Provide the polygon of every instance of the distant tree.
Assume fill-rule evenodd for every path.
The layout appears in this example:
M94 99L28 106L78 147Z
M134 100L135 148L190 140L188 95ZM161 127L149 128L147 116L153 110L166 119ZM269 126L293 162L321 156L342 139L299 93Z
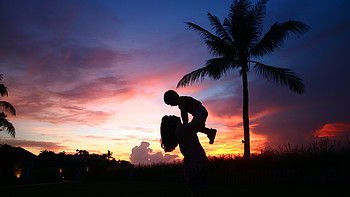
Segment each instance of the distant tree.
M101 155L108 160L109 160L113 159L112 154L114 153L108 150L108 153L106 154Z
M45 150L40 152L37 158L38 158L38 163L37 165L41 167L46 166L56 166L59 161L58 162L58 158L56 154L56 153L52 152L54 151Z
M244 152L245 158L250 158L250 143L248 105L248 73L252 65L256 73L264 77L268 80L287 87L293 91L300 94L304 93L304 87L303 80L297 76L292 70L284 68L280 68L268 65L252 59L255 58L261 58L266 55L271 54L273 51L281 46L290 33L301 35L310 28L302 22L292 20L282 23L274 23L264 35L262 33L267 0L260 0L254 6L249 0L234 0L231 6L229 16L221 23L217 17L209 13L208 16L215 34L193 23L187 23L190 28L198 32L208 47L214 58L207 60L205 66L185 75L178 83L177 87L182 86L186 86L207 76L215 80L219 79L231 72L238 70L242 78L243 90L243 116L244 138Z
M118 160L117 163L118 165L123 166L131 166L132 165L129 161L123 160Z
M0 101L0 107L2 111L0 114L0 131L6 130L5 131L14 138L16 134L15 129L15 128L12 123L8 121L7 116L4 112L8 112L13 115L16 115L16 111L14 107L9 103L5 101ZM0 74L0 94L2 97L7 96L8 96L8 88L2 83L3 76L4 75Z
M86 159L88 159L90 156L89 152L85 150L82 150L76 149L76 155L78 155L83 158Z
M0 144L0 151L9 151L16 148L17 147L11 146L13 145L4 144Z
M40 158L38 159L49 160L54 160L56 159L56 155L53 151L45 150L43 151L41 151L38 156Z
M62 160L66 158L67 156L65 151L58 153L57 156L58 160Z

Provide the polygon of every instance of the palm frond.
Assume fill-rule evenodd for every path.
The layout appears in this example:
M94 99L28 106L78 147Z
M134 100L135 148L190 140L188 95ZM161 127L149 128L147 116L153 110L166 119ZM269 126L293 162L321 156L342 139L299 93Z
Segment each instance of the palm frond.
M234 0L230 7L230 9L229 18L233 20L238 17L243 16L245 16L248 12L249 8L250 10L252 6L252 3L248 0L238 0L240 1Z
M187 22L189 23L185 23L189 26L189 28L194 30L198 32L203 39L207 46L211 54L212 52L213 56L221 56L230 52L226 51L231 48L230 47L228 43L223 40L219 37L213 34L207 30L197 25L190 22Z
M252 24L259 26L262 25L264 19L266 14L266 5L268 1L269 0L261 0L255 4L253 8L249 11L249 14L248 14Z
M7 111L11 113L12 115L16 115L16 111L14 107L9 103L5 101L0 101L0 107L3 111Z
M205 42L211 54L215 57L232 56L237 56L237 52L235 52L233 48L228 44L222 40L221 39L219 40L206 40Z
M200 80L198 79L202 79L203 80L207 72L206 68L204 67L199 69L198 69L187 74L178 82L177 87L177 88L181 86L184 87L193 83L194 82Z
M253 56L259 56L261 57L272 52L277 48L278 48L282 45L284 41L289 35L289 33L293 33L298 36L302 35L310 29L307 25L300 21L296 21L290 20L284 23L276 23L272 25L270 29L264 36L256 46L251 49L250 54Z
M256 64L255 65L254 67L256 72L261 75L265 77L268 81L272 81L283 86L287 86L291 90L299 94L301 94L305 92L305 87L301 78L297 77L295 73L292 70L283 68L279 68L271 66L266 65L259 62L254 61L250 61Z
M186 23L190 29L192 29L198 32L203 39L208 40L214 40L218 38L218 37L207 30L201 27L200 26L190 22L186 22Z
M240 1L234 1L231 6L230 12L228 18L226 18L223 25L234 41L234 42L239 50L239 53L244 54L251 47L251 43L256 41L260 31L258 26L254 25L254 19L256 22L259 17L253 16L256 12L252 12L253 6L251 2L247 0L242 0Z
M4 84L0 84L0 95L3 96L8 96L8 93L7 88ZM2 73L1 75L0 73L0 81L2 81L3 77Z
M16 131L15 133L15 129L13 125L13 124L6 119L7 116L2 112L1 114L0 112L0 127L1 127L0 131L5 130L6 130L7 133L13 137L15 137Z
M12 123L7 121L4 126L4 127L6 131L10 136L15 137L16 134L15 129L15 128Z
M0 95L3 96L8 96L8 93L7 88L4 84L0 84Z
M228 74L228 72L233 70L239 67L240 66L239 61L235 60L234 57L222 57L220 58L214 58L207 60L206 65L206 67L208 71L208 77L213 78L211 79L217 80L221 78L223 76L227 74Z
M211 23L212 28L216 31L217 36L221 38L223 40L230 45L234 44L231 38L225 29L222 25L218 17L213 15L209 13L208 12L208 17Z
M187 74L178 82L177 87L181 87L180 86L184 87L193 83L199 80L202 80L207 76L212 79L216 80L220 78L224 75L227 74L228 71L233 69L238 68L239 65L237 61L236 61L231 58L225 57L222 57L218 58L213 58L209 60L206 62L206 66Z
M250 34L251 38L250 39L250 47L255 46L255 45L258 41L261 35L263 23L266 13L266 4L268 0L260 0L260 1L256 3L248 13L247 16L248 23L248 27Z
M237 36L234 36L238 33L235 33L235 31L236 29L232 26L231 21L227 18L225 18L224 21L223 26L226 31L230 36L231 37L234 44L233 47L237 49L237 41L236 43Z

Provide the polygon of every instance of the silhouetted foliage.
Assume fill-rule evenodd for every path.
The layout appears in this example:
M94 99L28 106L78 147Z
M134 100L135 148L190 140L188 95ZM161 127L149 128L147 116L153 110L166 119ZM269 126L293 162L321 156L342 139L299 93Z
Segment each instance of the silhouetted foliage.
M6 130L5 131L14 138L16 134L15 129L15 128L12 123L8 121L7 116L4 112L8 112L13 115L16 115L16 111L14 107L9 103L5 101L0 101L0 107L2 111L0 114L0 131ZM5 85L1 83L4 75L0 74L0 95L3 96L1 97L8 96L8 89Z
M251 180L262 181L258 176L263 176L269 174L270 178L279 178L287 182L291 177L293 171L295 176L299 177L299 181L312 180L316 182L350 180L350 140L347 138L343 140L331 140L328 138L318 138L312 143L306 145L294 146L287 144L283 146L275 148L267 147L259 153L252 154L251 159L247 160L241 155L237 155L229 154L209 157L209 162L207 166L209 177L213 182L247 181ZM14 173L14 163L16 159L25 157L35 161L35 167L34 180L38 182L48 182L62 180L77 180L77 168L79 168L80 175L79 179L118 180L125 180L168 181L172 182L183 181L183 167L181 162L163 163L158 163L134 166L127 161L114 159L111 152L104 154L91 154L83 150L76 153L83 153L84 159L77 154L73 155L68 155L63 152L57 154L51 151L45 150L36 156L21 148L4 144L0 146L1 170L0 182L8 184L15 180ZM247 180L244 180L244 176L251 177ZM60 174L60 168L64 171ZM78 164L73 162L79 160ZM329 179L325 178L330 175ZM231 179L226 178L231 176Z
M132 166L129 161L120 160L116 160L112 156L113 152L109 151L105 154L91 154L85 150L77 150L77 153L73 155L66 154L64 151L57 154L52 151L47 150L41 151L38 157L20 147L16 147L5 144L0 144L0 159L1 157L0 167L1 175L0 182L8 184L12 183L17 184L19 183L15 176L14 171L19 161L26 165L29 160L35 162L34 168L34 182L47 182L67 180L76 180L89 179L104 178L108 177L113 178L117 177L125 179L129 178L129 170Z
M307 181L312 182L335 182L350 181L350 140L347 138L343 140L330 140L327 138L320 138L307 145L297 146L293 146L289 144L274 149L269 147L264 149L259 153L252 154L249 160L245 159L242 155L227 154L218 156L213 156L209 157L209 161L207 167L209 178L212 182L279 182L279 181L291 183L292 182L303 182ZM135 166L135 180L183 181L183 177L181 177L182 166L181 163L163 163L150 165L141 165Z

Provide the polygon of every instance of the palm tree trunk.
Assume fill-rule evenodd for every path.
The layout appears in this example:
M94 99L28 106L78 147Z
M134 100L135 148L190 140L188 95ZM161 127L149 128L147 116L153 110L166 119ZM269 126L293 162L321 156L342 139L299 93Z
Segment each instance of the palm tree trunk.
M242 69L243 90L243 118L244 136L244 155L245 159L249 159L250 157L250 140L249 123L248 104L248 86L247 73L245 69Z

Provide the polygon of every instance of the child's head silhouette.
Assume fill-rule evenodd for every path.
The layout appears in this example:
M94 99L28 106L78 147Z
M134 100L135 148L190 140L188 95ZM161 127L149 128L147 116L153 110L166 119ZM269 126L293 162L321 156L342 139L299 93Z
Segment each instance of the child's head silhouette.
M170 152L174 150L177 146L178 145L178 141L175 135L175 131L177 126L182 123L181 122L180 117L174 116L164 116L162 119L160 131L161 133L161 146L165 151L166 152Z
M164 93L164 102L169 105L174 106L178 105L178 101L179 97L178 93L177 93L173 90L168 90L168 91Z

